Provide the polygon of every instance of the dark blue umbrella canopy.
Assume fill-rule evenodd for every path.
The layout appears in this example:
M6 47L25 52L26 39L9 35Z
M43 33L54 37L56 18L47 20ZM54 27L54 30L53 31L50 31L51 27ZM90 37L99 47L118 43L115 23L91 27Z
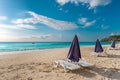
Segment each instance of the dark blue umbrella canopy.
M111 46L113 48L115 48L115 40L113 40Z
M80 46L79 48L79 43L77 35L76 34L73 40L68 54L67 58L72 61L77 62L78 62L81 57Z
M97 39L95 47L94 52L98 53L99 52L103 52L103 49L100 43L99 39Z

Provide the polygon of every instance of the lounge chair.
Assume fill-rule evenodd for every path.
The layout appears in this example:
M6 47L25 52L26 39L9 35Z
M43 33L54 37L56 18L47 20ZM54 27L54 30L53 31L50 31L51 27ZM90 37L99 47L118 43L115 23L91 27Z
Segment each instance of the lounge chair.
M69 62L64 60L58 60L54 61L54 68L58 67L58 65L62 66L63 67L65 72L68 70L75 70L80 68L80 66Z
M78 63L77 61L78 65L79 65L83 67L93 67L94 65L90 63L87 62L87 61L80 59Z
M69 62L76 64L82 67L93 67L94 65L90 63L89 63L84 59L79 59L79 61L77 62L72 62L71 60L67 59Z

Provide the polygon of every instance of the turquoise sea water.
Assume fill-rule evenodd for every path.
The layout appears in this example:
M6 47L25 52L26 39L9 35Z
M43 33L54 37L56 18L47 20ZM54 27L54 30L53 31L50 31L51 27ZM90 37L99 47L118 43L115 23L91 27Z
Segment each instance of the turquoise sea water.
M61 48L70 47L71 43L72 42L33 42L35 43L29 42L0 42L0 52L8 51L12 51L25 50L29 50L42 49L46 49L57 48ZM95 44L95 42L80 42L80 46L94 46ZM104 45L108 45L112 43L108 42L103 42L100 44Z

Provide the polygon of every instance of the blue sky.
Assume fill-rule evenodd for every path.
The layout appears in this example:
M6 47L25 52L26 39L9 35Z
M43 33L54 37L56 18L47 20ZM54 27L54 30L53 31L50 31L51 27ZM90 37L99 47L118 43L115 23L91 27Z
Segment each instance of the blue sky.
M120 34L120 1L118 0L28 0L1 0L0 3L0 41L22 41L20 42L29 41L72 41L73 38L75 34L77 34L79 38L80 41L94 41L98 38L100 39L110 35L119 34Z

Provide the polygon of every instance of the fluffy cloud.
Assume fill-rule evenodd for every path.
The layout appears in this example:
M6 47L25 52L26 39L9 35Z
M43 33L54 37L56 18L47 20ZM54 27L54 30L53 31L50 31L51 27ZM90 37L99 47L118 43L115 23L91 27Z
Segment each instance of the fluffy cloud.
M5 41L10 42L10 41L17 42L37 42L35 41L39 42L43 42L54 41L62 41L66 40L62 38L61 40L61 36L58 34L41 34L37 35L25 34L23 35L18 33L14 34L14 32L10 31L12 32L8 31L10 32L3 31L1 32L0 33L0 41L4 41L5 43ZM1 31L1 30L0 29L0 31Z
M89 6L89 10L90 9L94 8L98 6L103 6L107 5L112 1L110 0L57 0L55 1L61 5L64 5L69 2L72 3L76 4L77 5L80 3L84 5L84 4Z
M0 24L0 28L4 28L15 29L24 29L22 28L27 29L36 29L36 27L30 25L24 24L18 24L20 25L13 24L9 25L11 24Z
M53 36L50 34L43 34L45 35L33 36L29 37L29 39L37 39L35 40L43 39L41 40L47 39Z
M0 23L0 29L6 28L13 29L36 29L36 27L28 24L13 24L15 23L11 24L6 24ZM7 16L0 16L0 21L3 21L7 20Z
M56 0L60 5L64 5L70 1L68 0Z
M101 25L101 27L103 30L109 28L109 26L103 25Z
M90 22L86 22L83 27L85 28L86 27L92 26L96 21L97 20L94 20Z
M115 33L111 33L110 36L116 35L115 34Z
M60 11L67 13L70 12L68 10L64 10L63 8L59 8Z
M78 20L80 24L85 24L87 22L87 18L81 18L79 19Z
M109 34L110 36L119 35L120 35L120 32L113 32Z
M7 20L7 17L5 16L0 16L0 20Z
M67 30L74 29L78 27L75 23L64 21L58 20L51 18L41 15L39 15L33 12L29 11L30 12L26 12L32 16L32 18L21 19L13 20L12 23L17 24L26 24L30 23L35 24L42 24L47 25L47 26L57 30Z
M82 24L83 29L84 28L94 25L92 24L95 24L96 20L95 20L88 22L88 19L86 18L79 18L78 21L81 26Z
M27 41L25 42L31 41L29 42L34 41L45 41L51 39L52 39L53 35L49 34L42 34L36 35L26 34L24 35L20 33L16 33L16 34L12 31L11 31L4 29L0 29L0 41Z

